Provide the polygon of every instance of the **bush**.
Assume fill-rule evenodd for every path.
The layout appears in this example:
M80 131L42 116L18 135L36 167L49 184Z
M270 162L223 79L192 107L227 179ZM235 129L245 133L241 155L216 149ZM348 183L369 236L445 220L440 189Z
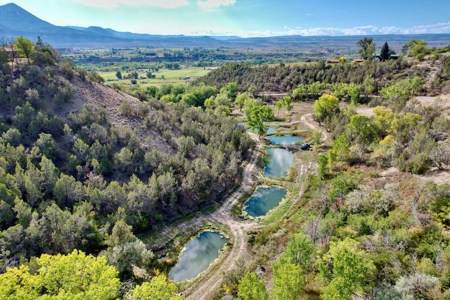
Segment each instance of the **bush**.
M125 116L130 117L131 117L133 113L133 109L129 102L128 101L124 101L120 104L119 109L120 113Z
M93 82L101 83L105 83L103 82L105 81L103 77L96 72L95 71L88 74L88 76L89 80Z
M423 153L420 153L417 155L408 163L407 170L408 171L412 172L414 174L424 174L430 167L430 161L429 156Z
M79 77L83 80L81 81L85 81L87 75L87 71L83 69L79 68L78 71L78 73Z
M66 79L71 80L74 78L75 72L74 73L75 66L73 62L69 59L65 59L60 65L60 68L59 68L62 73L62 74Z

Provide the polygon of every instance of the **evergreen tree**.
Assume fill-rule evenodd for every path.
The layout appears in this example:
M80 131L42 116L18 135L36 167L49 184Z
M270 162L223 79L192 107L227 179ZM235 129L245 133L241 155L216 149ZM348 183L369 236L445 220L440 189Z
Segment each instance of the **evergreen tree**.
M389 47L387 42L386 41L382 47L380 54L381 60L384 61L388 60L389 59L390 51Z

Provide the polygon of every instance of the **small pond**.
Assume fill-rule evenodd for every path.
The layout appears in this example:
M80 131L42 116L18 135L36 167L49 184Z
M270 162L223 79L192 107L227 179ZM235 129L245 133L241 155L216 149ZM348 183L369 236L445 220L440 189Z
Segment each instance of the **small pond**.
M269 176L280 177L287 176L287 171L294 163L294 159L293 161L294 154L288 150L277 148L267 148L267 155L269 159L269 163L264 170L264 176Z
M260 217L266 215L268 211L269 211L279 205L279 204L287 194L287 190L277 187L274 186L270 187L259 187L253 194L250 198L244 205L244 209L250 217Z
M206 231L201 233L198 237L190 241L186 244L185 249L181 254L177 264L170 272L170 278L175 281L179 282L194 278L204 271L207 270L211 263L217 259L219 255L219 251L221 250L228 240L221 234L217 232L210 232Z
M271 144L278 145L293 145L297 143L298 142L303 142L304 140L303 138L295 136L288 135L280 136L272 136L274 135L266 137L269 139L269 140Z

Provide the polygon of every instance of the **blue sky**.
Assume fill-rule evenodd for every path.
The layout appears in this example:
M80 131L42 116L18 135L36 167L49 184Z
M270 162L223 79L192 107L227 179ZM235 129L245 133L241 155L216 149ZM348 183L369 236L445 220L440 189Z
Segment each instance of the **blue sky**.
M450 33L450 0L433 0L429 1L415 0L380 0L376 1L358 0L240 0L16 0L15 3L42 19L56 25L95 26L139 33L162 34L261 36L299 34L304 35L331 35L409 33ZM0 0L0 5L8 4L12 0Z

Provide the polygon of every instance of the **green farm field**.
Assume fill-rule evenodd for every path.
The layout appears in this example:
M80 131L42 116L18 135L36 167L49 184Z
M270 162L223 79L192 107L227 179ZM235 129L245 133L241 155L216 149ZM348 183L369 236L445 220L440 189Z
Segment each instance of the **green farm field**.
M206 75L211 71L200 67L196 68L189 68L177 70L170 70L164 69L153 73L157 77L154 79L141 79L137 80L138 84L149 86L155 86L159 87L164 84L180 84L186 82L185 78L189 76L191 80ZM105 80L107 84L116 83L120 83L126 85L130 85L131 83L130 79L117 80L116 76L116 72L98 72ZM146 73L139 73L139 77L143 76L146 77ZM122 76L125 77L129 72L122 72ZM161 76L164 76L164 79L161 79Z

